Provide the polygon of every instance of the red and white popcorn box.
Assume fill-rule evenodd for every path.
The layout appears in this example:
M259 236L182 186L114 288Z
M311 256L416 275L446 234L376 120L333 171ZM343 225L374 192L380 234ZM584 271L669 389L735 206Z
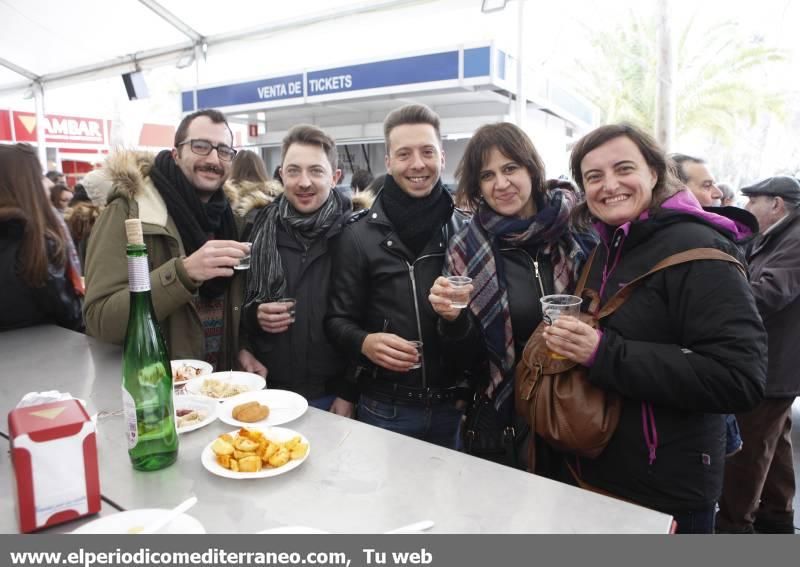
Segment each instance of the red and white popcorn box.
M74 399L13 409L8 416L12 458L17 496L16 502L20 531L26 533L99 512L101 505L95 424L88 416L82 404Z

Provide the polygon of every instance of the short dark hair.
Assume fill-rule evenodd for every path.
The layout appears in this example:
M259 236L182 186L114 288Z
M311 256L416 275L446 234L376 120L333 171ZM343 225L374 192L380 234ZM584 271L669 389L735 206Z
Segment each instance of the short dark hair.
M373 179L372 173L366 170L358 168L354 171L351 178L351 189L356 192L364 190L371 183Z
M47 177L51 181L55 183L58 182L59 178L64 177L64 175L62 172L55 170L51 170L46 172L45 177Z
M335 142L332 138L321 129L315 126L307 124L303 124L292 127L283 139L281 149L281 162L282 164L291 145L295 144L310 145L321 147L325 153L329 161L334 172L338 169L338 153Z
M657 180L653 190L652 201L649 209L653 211L660 207L661 203L679 189L675 179L673 169L670 165L665 153L653 137L639 128L627 123L621 123L601 126L582 137L574 146L570 158L570 169L574 182L585 192L581 166L582 161L587 154L608 142L619 137L627 137L636 145L648 166L656 172ZM585 201L573 209L572 217L575 224L582 229L590 224L590 213Z
M525 168L531 177L532 191L532 198L545 192L545 170L543 162L529 137L516 125L506 122L483 125L474 134L467 144L462 157L455 171L455 176L458 181L456 200L459 204L475 211L481 199L480 180L480 172L491 150L495 148L508 158Z
M703 159L679 153L673 153L668 156L673 165L674 173L682 184L688 184L689 178L684 169L684 163L691 163L704 164L707 162Z
M434 128L437 138L441 142L440 120L438 115L426 105L417 103L405 105L392 111L386 116L383 124L386 149L388 154L390 144L389 137L392 130L398 126L408 124L429 124Z
M225 124L231 136L231 146L233 143L233 134L231 129L224 114L216 109L202 109L185 116L181 121L176 131L174 139L174 147L178 148L179 144L185 141L191 122L197 118L204 116L210 119L213 124Z

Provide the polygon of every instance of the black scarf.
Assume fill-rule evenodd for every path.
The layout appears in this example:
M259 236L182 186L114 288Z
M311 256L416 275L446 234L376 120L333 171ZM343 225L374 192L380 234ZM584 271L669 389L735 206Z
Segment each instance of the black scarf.
M248 278L244 304L274 301L286 296L286 279L282 261L277 246L277 227L278 223L308 251L314 241L326 233L347 208L347 201L335 190L331 189L329 196L323 205L313 213L304 215L296 210L285 196L281 195L269 205L260 211L254 223L252 235L251 267Z
M387 174L381 195L386 213L400 239L410 250L414 254L415 258L419 256L430 239L434 231L439 229L447 220L452 213L452 204L440 180L434 186L430 194L425 197L417 198L410 196L401 189L391 175Z
M168 213L176 224L187 256L193 253L204 245L212 234L214 239L237 240L237 231L233 213L221 187L213 194L207 203L203 203L197 195L197 190L184 175L173 158L170 150L163 150L156 157L150 176L166 204ZM227 277L219 277L203 282L199 291L204 298L217 298L226 291L231 279Z

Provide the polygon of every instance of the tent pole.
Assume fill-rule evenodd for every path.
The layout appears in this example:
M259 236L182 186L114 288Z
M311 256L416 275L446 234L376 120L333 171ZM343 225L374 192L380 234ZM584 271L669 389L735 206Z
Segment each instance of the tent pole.
M44 172L48 170L47 154L45 138L45 131L44 124L45 120L44 99L44 92L42 83L36 80L33 85L36 113L36 125L37 147L38 157Z

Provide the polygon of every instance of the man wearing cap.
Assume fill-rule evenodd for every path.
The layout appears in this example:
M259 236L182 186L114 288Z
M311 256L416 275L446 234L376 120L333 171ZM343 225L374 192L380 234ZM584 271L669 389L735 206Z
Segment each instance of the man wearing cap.
M768 334L768 373L765 398L754 410L737 415L744 443L743 450L726 461L725 477L717 525L718 532L737 533L793 533L795 482L790 434L792 402L800 392L800 323L800 197L800 183L792 177L776 176L742 189L742 193L750 199L746 207L758 220L760 234L753 242L748 256L751 282L757 304Z

